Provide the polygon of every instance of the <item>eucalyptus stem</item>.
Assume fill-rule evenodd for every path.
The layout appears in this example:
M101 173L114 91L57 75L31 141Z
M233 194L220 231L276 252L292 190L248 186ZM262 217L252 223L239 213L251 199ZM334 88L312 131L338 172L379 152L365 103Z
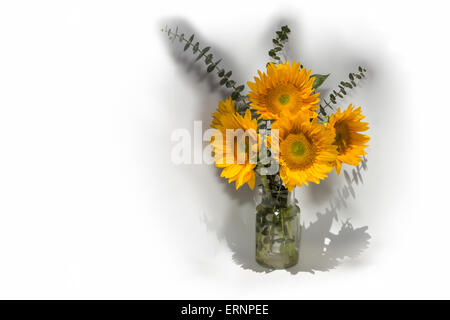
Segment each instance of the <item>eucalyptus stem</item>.
M245 107L241 110L235 110L243 114L244 114L247 109L251 109L248 99L247 95L243 95L241 92L244 90L245 86L243 85L237 85L235 80L231 80L232 71L224 72L226 71L218 66L222 59L220 59L214 62L212 53L206 54L210 51L210 47L206 47L203 49L199 49L200 45L198 41L194 44L193 42L194 38L194 34L191 35L189 39L186 38L184 33L178 33L178 26L174 32L166 26L165 29L161 29L161 31L167 33L170 40L174 41L177 39L181 42L185 42L184 51L185 51L191 47L194 54L199 52L196 61L203 59L206 65L208 65L207 72L217 71L217 75L221 79L219 83L222 87L224 85L228 88L234 89L231 95L232 99L236 101L242 101Z
M280 27L280 30L276 31L276 37L272 39L273 45L274 43L274 48L268 51L268 55L274 60L279 63L281 60L280 56L277 54L283 50L285 45L288 40L288 35L291 31L287 25Z
M320 103L318 110L320 115L322 115L318 117L322 120L324 119L321 116L327 117L328 115L326 109L328 108L334 110L332 104L337 104L337 98L343 99L346 94L348 89L352 89L357 86L356 79L360 80L365 77L365 73L367 70L359 65L358 72L354 73L354 72L349 73L348 77L350 81L341 81L338 86L338 91L334 90L329 96L329 102L325 99L322 100L324 104Z

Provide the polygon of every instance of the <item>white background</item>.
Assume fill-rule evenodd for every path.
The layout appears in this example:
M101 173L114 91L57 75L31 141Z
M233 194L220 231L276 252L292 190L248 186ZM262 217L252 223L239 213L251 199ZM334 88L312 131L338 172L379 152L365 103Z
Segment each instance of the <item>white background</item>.
M446 37L450 26L446 1L253 1L1 1L0 6L0 298L339 298L450 298L448 175L449 45ZM219 177L215 167L204 165L175 166L170 162L171 134L175 128L193 129L193 120L210 121L210 114L227 92L218 90L214 76L204 76L204 65L192 66L192 55L173 44L158 30L166 24L192 32L233 70L236 81L245 82L265 66L274 30L286 22L291 28L289 55L317 73L332 73L323 88L330 89L361 63L368 69L368 78L343 101L361 105L371 125L368 170L363 172L364 183L355 187L356 194L339 213L339 220L350 218L355 227L367 226L371 244L358 258L346 259L329 271L260 273L241 266L234 256L236 248L250 246L253 204L247 187L237 193ZM302 208L302 222L307 225L329 206L330 200L345 181L333 173L328 182L296 191Z

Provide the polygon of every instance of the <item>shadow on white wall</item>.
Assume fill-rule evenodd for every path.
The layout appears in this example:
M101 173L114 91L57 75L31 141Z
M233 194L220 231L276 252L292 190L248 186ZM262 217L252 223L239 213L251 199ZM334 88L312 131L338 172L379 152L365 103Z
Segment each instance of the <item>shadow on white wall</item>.
M362 171L368 170L366 157L362 163L351 171L351 177L347 170L342 171L347 183L333 194L322 195L330 199L330 203L323 213L317 212L315 221L302 224L299 259L299 264L287 270L293 274L303 272L328 271L338 266L344 258L357 258L369 245L370 237L367 226L355 228L349 220L339 219L339 211L347 206L347 201L350 197L356 199L355 187L362 183ZM219 231L209 219L208 215L204 215L203 220L209 230L217 234L220 239L225 239L233 254L233 261L244 269L248 269L257 272L268 272L272 270L259 266L255 260L255 228L253 211L240 212L235 208L229 214L225 224ZM247 188L241 200L252 199L251 192ZM335 234L332 230L334 221L340 222L340 229ZM247 219L242 219L241 215L245 215Z
M328 271L338 266L343 259L358 257L369 245L370 237L367 226L355 227L341 213L346 207L346 199L356 198L356 187L363 183L363 173L368 173L367 159L349 172L345 169L338 179L329 179L324 183L302 190L313 205L324 207L324 199L330 203L321 212L317 212L314 221L303 223L302 229L299 265L287 270L293 274L303 272ZM220 240L224 239L232 252L234 262L243 268L259 272L267 272L271 271L258 266L254 260L254 212L249 208L254 208L252 191L245 187L236 192L233 185L228 184L217 174L213 181L221 184L222 195L229 203L229 207L217 209L213 200L203 212L202 219L209 231L214 233ZM401 139L391 135L399 110L392 109L390 118L383 117L383 113L388 107L386 100L379 96L379 92L387 92L387 87L394 92L395 84L387 82L385 77L390 68L387 60L382 58L374 61L355 59L355 52L347 43L340 43L336 37L326 45L328 50L339 49L339 57L343 62L344 67L351 66L355 67L360 63L366 66L369 71L378 76L377 82L371 85L371 93L365 93L366 100L380 108L371 111L370 121L373 127L376 121L380 121L379 129L372 137L371 146L374 146L377 132L384 140L378 151L385 152L394 145L393 139ZM206 82L210 94L219 94L223 99L231 93L221 87L215 73L207 74L203 62L195 62L196 57L191 54L183 54L183 44L168 44L167 46L173 58L185 72L183 76L192 83ZM246 79L239 70L233 67L233 58L217 44L203 38L188 22L179 19L165 20L171 27L178 26L187 35L194 34L203 46L211 46L214 55L223 59L221 66L227 70L233 70L234 80ZM270 40L275 29L287 23L293 30L302 30L298 25L297 20L280 18L268 23L264 22L266 32L261 36ZM195 110L195 118L209 123L216 104L205 104ZM298 46L299 41L295 41L287 47L288 56L294 57L307 56L311 59L311 54ZM386 158L375 154L372 158L377 163L375 172L371 174L381 176L380 170L384 169L386 175L389 174ZM321 68L331 68L334 61L327 61ZM364 80L356 85L359 90L369 82ZM321 59L317 62L311 61L309 66L315 70L314 65L319 65ZM340 224L338 231L334 232L332 227L337 225L333 222ZM326 88L321 91L321 96L327 96ZM391 105L396 101L391 93ZM345 178L345 188L339 187ZM382 193L381 188L375 187L375 191ZM203 90L198 95L209 95ZM323 58L325 50L319 50ZM263 49L260 54L266 54ZM199 170L193 170L197 174ZM218 218L218 214L223 216Z

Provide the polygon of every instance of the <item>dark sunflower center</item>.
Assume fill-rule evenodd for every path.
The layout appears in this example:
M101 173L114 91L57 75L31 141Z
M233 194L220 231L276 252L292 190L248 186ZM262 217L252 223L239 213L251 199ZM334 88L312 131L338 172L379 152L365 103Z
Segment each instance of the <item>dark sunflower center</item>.
M289 103L290 101L290 96L287 94L282 94L281 96L280 94L279 101L281 105L285 105Z
M283 160L288 167L292 169L303 169L308 168L315 163L316 157L316 151L315 147L309 137L306 137L302 132L297 134L290 134L281 142L280 147L280 152L283 156Z
M292 154L298 157L300 157L304 155L306 151L306 147L305 146L302 142L298 141L292 144L291 149Z
M344 123L337 123L335 126L336 131L335 142L338 148L338 151L341 153L345 152L345 151L347 147L350 143L350 137L349 130L346 124Z

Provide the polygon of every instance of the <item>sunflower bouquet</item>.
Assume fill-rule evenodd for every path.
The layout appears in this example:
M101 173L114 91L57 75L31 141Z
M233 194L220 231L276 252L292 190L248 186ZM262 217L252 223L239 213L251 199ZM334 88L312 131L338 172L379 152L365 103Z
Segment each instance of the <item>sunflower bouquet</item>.
M233 73L220 67L221 60L215 60L209 46L201 49L198 41L194 41L194 35L188 37L167 27L163 30L171 40L183 42L185 51L189 49L206 63L206 72L216 72L221 85L231 90L230 97L218 102L217 111L213 113L211 125L213 132L210 142L214 164L223 171L219 174L238 189L247 184L252 190L257 183L256 231L256 262L268 268L287 268L297 264L300 238L299 207L294 195L295 187L307 186L311 182L318 184L334 169L339 175L343 163L356 167L363 160L369 137L362 133L370 128L362 115L361 107L356 107L351 104L346 109L336 108L338 101L364 77L366 70L360 66L357 72L349 73L348 80L339 82L338 88L330 93L328 99L320 99L319 88L330 74L313 74L299 62L281 57L290 33L289 26L282 26L272 41L274 46L268 53L271 61L267 63L265 71L258 71L253 81L247 81L248 93L244 93L245 85L238 85L231 77Z

